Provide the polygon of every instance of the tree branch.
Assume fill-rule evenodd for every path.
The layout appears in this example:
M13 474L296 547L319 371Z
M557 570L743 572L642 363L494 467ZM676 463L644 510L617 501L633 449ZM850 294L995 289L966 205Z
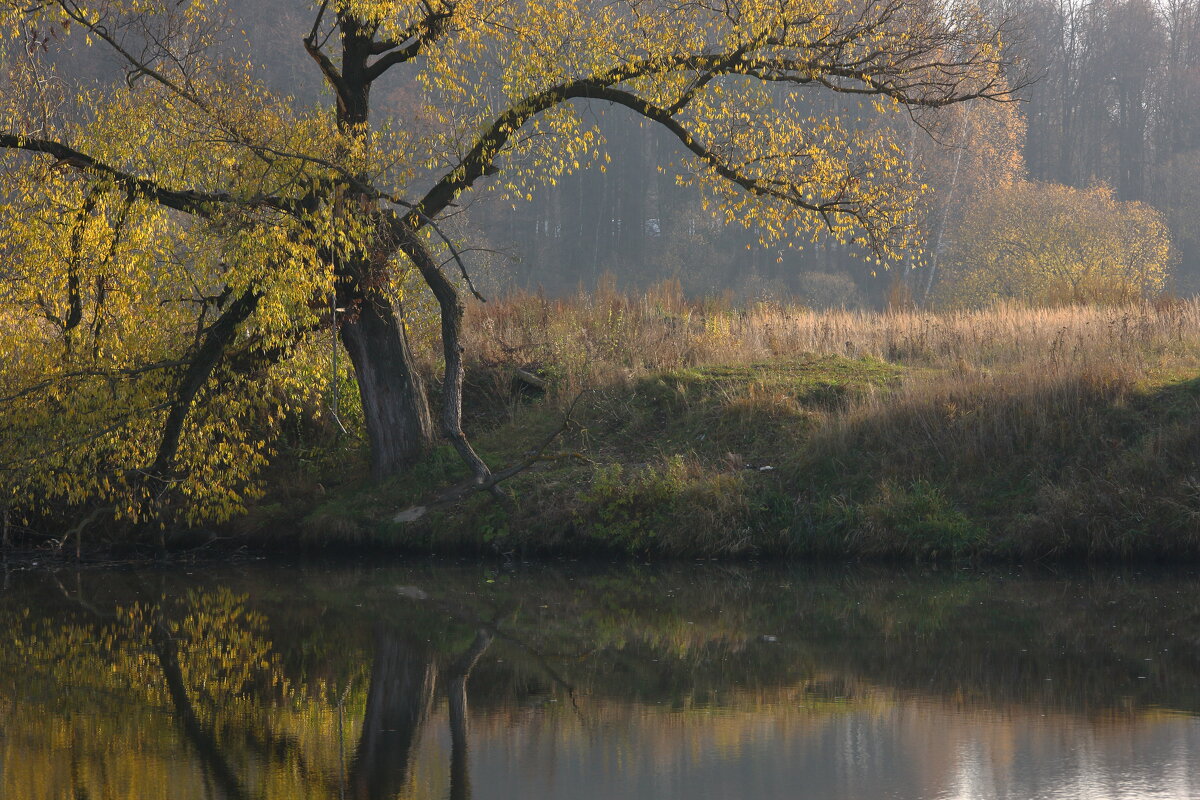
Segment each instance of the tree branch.
M348 93L348 88L342 75L327 55L323 52L314 35L310 34L302 40L305 50L315 62L337 96L340 105L345 106Z
M978 86L966 86L971 71L986 66L969 58L958 61L937 61L938 48L931 44L909 50L897 68L893 63L873 64L874 56L868 53L866 63L839 64L834 60L815 60L791 56L762 57L746 46L729 52L640 61L550 87L517 101L493 120L455 167L434 184L408 215L408 223L415 229L439 214L480 178L495 171L495 159L517 132L531 119L549 109L573 99L603 99L624 105L667 127L696 154L717 168L708 151L697 152L691 136L675 118L702 86L723 75L744 75L769 83L817 83L838 93L892 97L906 106L935 108L971 99L1009 99L1013 90L993 78ZM616 87L636 79L664 76L681 71L696 72L699 76L678 101L663 109ZM809 204L798 198L779 197L816 213L830 213L836 209ZM763 193L768 188L759 181L756 189L738 183L750 192ZM930 70L947 72L944 80L935 80L928 76ZM780 41L767 40L765 46L781 47ZM912 81L902 82L903 76L912 76Z
M141 197L152 200L163 206L205 218L212 216L213 205L233 205L247 207L260 206L294 214L303 209L300 203L276 197L264 196L241 198L226 192L207 192L168 189L149 179L137 176L99 161L86 153L57 141L31 138L9 133L0 133L0 148L50 155L58 159L57 164L112 179L114 183Z
M408 28L400 38L395 41L377 41L371 45L371 54L382 56L367 67L366 78L370 83L381 76L391 67L411 61L419 55L427 45L436 40L445 30L454 12L454 5L450 4L444 10L435 11L427 5L428 13L422 19Z
M558 460L565 457L588 462L582 454L571 453L560 456L546 456L545 452L557 438L571 429L574 425L573 412L584 393L581 392L570 404L561 425L547 436L521 460L501 470L493 472L487 480L482 482L472 481L460 484L443 492L424 505L414 506L394 514L393 521L399 523L413 522L424 516L429 509L458 502L479 491L490 491L500 484L540 462Z
M205 332L203 342L193 358L189 362L172 401L153 464L147 471L153 477L161 479L170 472L178 447L184 424L196 396L210 377L237 331L238 326L250 316L257 307L260 296L258 292L252 289L242 293Z

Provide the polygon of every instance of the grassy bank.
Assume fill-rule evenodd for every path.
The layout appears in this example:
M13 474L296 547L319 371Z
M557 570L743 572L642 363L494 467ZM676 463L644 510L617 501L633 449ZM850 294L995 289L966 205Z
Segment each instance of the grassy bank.
M1078 558L1200 557L1200 303L1176 302L1124 308L998 309L950 314L825 312L765 305L736 311L716 303L687 303L668 287L637 298L605 293L560 301L524 296L475 308L471 322L470 429L482 454L496 469L519 461L558 427L575 397L571 428L547 448L539 462L506 483L513 502L507 506L485 495L433 509L414 522L394 522L396 511L426 503L440 489L465 475L450 448L440 448L406 478L380 487L366 484L353 456L282 460L267 498L234 526L234 533L261 543L294 544L297 533L309 545L367 544L422 551L597 552L676 557L775 556Z

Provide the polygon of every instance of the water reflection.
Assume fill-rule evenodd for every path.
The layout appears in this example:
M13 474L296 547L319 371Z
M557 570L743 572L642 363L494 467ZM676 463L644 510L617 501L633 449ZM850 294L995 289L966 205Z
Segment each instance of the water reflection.
M451 567L422 564L379 569L239 568L205 574L129 572L13 575L0 603L0 798L22 798L454 798L946 798L1200 798L1200 607L1200 592L1192 575L1101 573L1066 576L830 570Z

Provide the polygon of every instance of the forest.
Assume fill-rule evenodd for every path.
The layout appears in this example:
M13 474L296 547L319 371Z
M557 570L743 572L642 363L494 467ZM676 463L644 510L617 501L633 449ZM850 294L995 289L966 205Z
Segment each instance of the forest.
M0 3L0 509L6 552L147 553L213 547L729 557L1042 558L1116 559L1200 556L1196 407L1200 375L1200 3L1196 0L734 0L698 4L632 0L375 0L236 2L8 0Z

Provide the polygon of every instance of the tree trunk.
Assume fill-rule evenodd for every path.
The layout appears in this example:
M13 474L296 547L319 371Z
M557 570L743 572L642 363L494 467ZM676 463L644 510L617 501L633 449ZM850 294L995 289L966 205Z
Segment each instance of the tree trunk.
M336 272L339 281L338 304L348 310L340 331L341 339L348 352L358 384L370 448L372 478L385 479L415 462L433 442L433 429L425 388L413 360L402 321L381 287L387 272L387 251L374 245L342 262ZM372 80L368 62L375 44L373 28L363 25L352 13L337 11L342 43L341 74L330 80L337 96L337 123L340 131L365 142L369 117ZM346 210L371 208L376 200L353 188L342 199Z
M340 330L341 339L350 357L358 383L370 448L372 477L377 480L393 475L419 458L432 443L433 429L425 389L416 369L403 326L387 298L379 290L369 289L348 311Z
M397 227L401 249L415 264L438 301L441 315L441 328L445 366L442 387L442 433L448 438L470 470L476 483L485 484L491 476L491 470L472 448L461 426L464 371L462 355L461 330L464 308L455 288L413 232L402 227ZM494 494L500 491L494 487Z

